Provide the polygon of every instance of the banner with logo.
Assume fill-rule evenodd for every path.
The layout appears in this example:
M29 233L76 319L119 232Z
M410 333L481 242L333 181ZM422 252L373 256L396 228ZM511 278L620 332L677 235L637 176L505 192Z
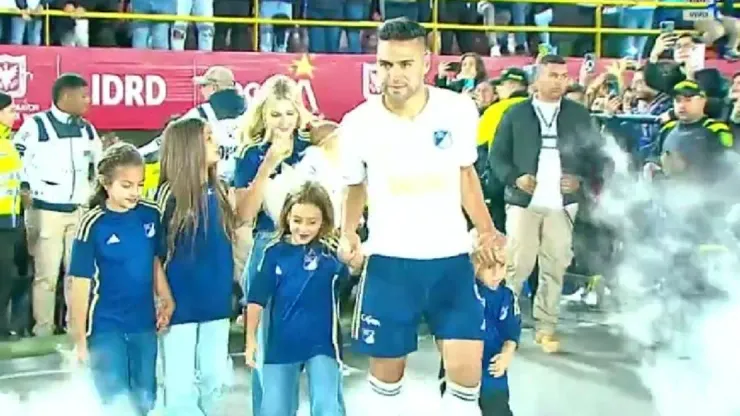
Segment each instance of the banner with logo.
M90 83L91 110L87 116L99 130L158 130L171 115L184 113L202 100L192 78L201 74L211 65L224 65L233 70L241 91L249 100L265 79L276 74L288 75L296 80L302 89L305 103L313 112L323 114L329 119L340 120L343 115L371 95L379 93L380 87L376 74L373 55L330 55L229 52L207 53L192 51L179 52L124 49L94 49L14 46L2 45L0 49L0 89L14 97L21 117L49 108L51 104L51 90L55 78L66 71L81 74ZM532 62L529 58L511 57L507 58L484 58L489 74L496 75L503 69L513 66L524 67ZM733 71L732 64L719 61L706 63L730 75ZM572 77L577 78L580 59L568 61ZM434 57L431 67L436 69L439 57ZM609 60L600 60L599 65L607 65ZM452 60L457 57L440 57Z

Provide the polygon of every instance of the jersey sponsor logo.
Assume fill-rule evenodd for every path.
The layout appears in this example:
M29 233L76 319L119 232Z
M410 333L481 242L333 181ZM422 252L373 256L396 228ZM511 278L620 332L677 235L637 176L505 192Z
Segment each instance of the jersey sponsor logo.
M155 223L149 223L144 225L144 228L147 238L151 238L155 236L156 232L156 230L154 224Z
M221 160L229 160L237 150L237 146L235 145L230 146L224 145L219 145L219 155Z
M433 138L435 146L441 149L445 149L450 148L453 142L452 135L450 131L446 130L436 130L433 134Z
M120 243L120 241L119 237L115 234L112 234L108 239L106 243L108 245L116 244Z

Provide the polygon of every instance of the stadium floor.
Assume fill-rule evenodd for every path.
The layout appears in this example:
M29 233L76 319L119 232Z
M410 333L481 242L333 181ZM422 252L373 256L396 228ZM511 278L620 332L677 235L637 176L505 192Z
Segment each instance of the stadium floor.
M553 356L544 355L533 343L531 330L524 330L521 345L510 371L511 399L512 409L517 416L650 416L657 415L649 395L637 376L638 362L627 353L623 340L608 327L582 314L569 316L563 324L563 353ZM407 415L434 415L438 405L436 400L438 384L436 378L439 360L433 340L428 336L421 336L418 352L410 356L405 389ZM0 392L14 392L26 398L59 385L69 385L68 374L40 371L31 367L18 367L13 374L0 370ZM348 354L346 363L350 367L345 382L345 394L348 416L364 416L367 409L364 370L368 367L366 358ZM228 392L223 415L251 415L249 374L243 367L240 356L234 356L236 370L234 384ZM303 397L299 416L309 416L306 397ZM24 416L36 416L36 411L25 411ZM50 396L46 401L51 406Z

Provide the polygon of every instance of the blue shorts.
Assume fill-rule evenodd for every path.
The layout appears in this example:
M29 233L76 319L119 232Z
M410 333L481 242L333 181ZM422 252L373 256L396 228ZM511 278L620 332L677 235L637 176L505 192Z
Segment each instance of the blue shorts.
M417 349L418 327L423 317L437 339L457 339L482 340L484 336L484 308L476 289L473 267L468 254L453 257L428 260L409 259L372 255L368 260L365 272L361 280L352 328L353 348L359 353L378 358L401 358Z

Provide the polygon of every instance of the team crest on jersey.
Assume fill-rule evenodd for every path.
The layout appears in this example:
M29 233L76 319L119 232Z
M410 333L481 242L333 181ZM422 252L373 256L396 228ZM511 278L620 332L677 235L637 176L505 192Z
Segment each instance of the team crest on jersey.
M148 223L144 225L144 228L147 238L151 238L155 236L156 232L154 225L154 223Z
M441 149L445 149L449 148L452 144L452 136L450 131L441 129L443 130L436 130L433 135L434 142L435 146Z

